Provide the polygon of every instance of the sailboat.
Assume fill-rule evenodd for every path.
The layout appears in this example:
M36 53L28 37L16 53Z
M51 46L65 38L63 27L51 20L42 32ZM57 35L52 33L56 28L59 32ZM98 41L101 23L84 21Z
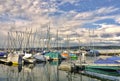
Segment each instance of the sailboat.
M39 53L36 54L32 56L36 59L37 62L46 62L47 59L46 58L43 54Z

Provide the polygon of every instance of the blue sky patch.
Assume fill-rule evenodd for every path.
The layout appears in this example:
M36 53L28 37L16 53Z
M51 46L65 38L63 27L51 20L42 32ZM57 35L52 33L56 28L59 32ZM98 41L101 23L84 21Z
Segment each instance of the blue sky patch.
M95 29L100 28L100 25L97 25L93 23L87 23L85 24L81 27L88 29Z
M119 23L118 23L113 19L104 19L102 20L97 21L94 23L99 24L115 24L120 25Z
M91 11L96 10L102 7L109 7L113 6L114 7L118 7L119 9L120 2L119 4L119 0L110 0L112 1L106 0L81 0L83 1L79 0L81 1L77 2L77 5L69 3L68 2L63 4L60 6L59 7L60 10L67 11L76 10L74 11L80 12Z

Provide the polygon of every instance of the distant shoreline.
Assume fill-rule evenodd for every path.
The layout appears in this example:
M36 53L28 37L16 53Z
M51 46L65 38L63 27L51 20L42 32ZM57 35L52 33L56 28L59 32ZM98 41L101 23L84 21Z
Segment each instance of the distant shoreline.
M52 47L49 49L59 49L57 50L62 49L68 49L73 50L71 49L75 50L73 49L79 49L83 47L85 47L85 49L120 49L120 46L72 46L70 47ZM29 47L31 48L23 48L24 49L42 49L42 47L40 48L36 47L36 48ZM13 49L17 50L22 49L22 48L10 48ZM0 50L3 50L7 48L2 48L1 46ZM48 48L43 48L46 49Z

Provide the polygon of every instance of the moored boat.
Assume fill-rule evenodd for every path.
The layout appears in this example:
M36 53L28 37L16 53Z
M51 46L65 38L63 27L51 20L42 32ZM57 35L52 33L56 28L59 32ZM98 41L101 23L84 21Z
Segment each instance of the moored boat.
M45 53L45 57L50 59L57 60L61 60L62 58L59 52L50 52L46 54Z
M100 58L96 60L95 59L93 66L92 64L90 65L86 65L86 70L90 70L88 71L94 70L98 70L108 72L115 72L120 73L120 56L113 56L105 58Z
M71 53L69 55L71 60L77 60L78 58L79 57L75 54Z
M69 59L69 53L66 51L65 51L61 53L62 58L65 59Z
M0 58L6 58L7 57L7 53L3 51L1 51L0 54Z
M43 54L39 53L38 53L34 55L33 54L33 58L35 58L37 62L46 62L47 59L46 58Z
M17 64L22 64L22 56L18 54L14 53L9 53L11 54L8 54L7 60L8 62L12 62L12 64L19 65Z

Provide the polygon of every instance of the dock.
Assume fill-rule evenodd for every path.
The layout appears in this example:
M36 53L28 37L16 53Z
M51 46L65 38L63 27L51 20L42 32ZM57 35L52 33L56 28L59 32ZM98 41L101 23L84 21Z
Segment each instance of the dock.
M59 70L68 71L77 70L81 70L82 71L83 70L87 67L96 67L94 68L99 67L105 67L103 66L112 67L110 68L115 69L117 66L117 70L119 66L120 68L120 64L95 64L90 62L88 63L79 63L75 61L71 62L66 62L62 63L59 67Z

